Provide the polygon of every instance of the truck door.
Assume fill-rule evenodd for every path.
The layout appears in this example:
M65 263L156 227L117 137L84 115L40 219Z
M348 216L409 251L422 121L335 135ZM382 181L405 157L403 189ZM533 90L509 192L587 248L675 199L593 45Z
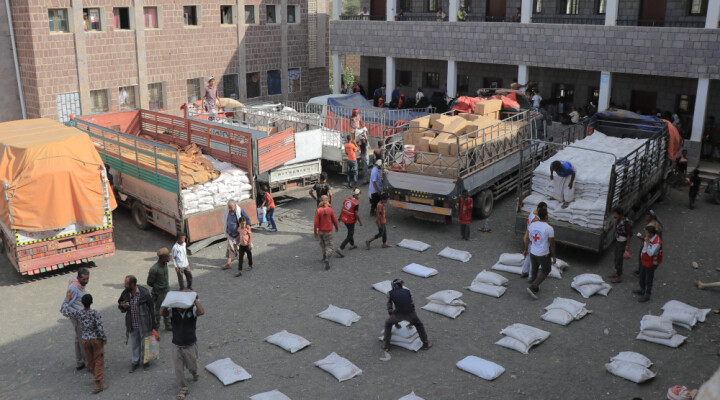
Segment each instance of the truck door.
M278 166L296 157L295 148L294 128L289 128L284 131L279 133L270 135L256 141L257 167L256 174L260 174Z

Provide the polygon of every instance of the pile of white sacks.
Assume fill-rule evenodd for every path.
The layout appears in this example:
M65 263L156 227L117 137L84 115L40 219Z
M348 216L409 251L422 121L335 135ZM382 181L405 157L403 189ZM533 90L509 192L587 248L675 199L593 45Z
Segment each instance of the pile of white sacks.
M504 294L507 288L504 286L508 283L508 279L499 274L490 271L482 270L474 279L471 284L467 289L474 292L479 293L498 298Z
M579 320L593 311L588 310L585 308L586 304L569 299L558 297L554 299L553 303L545 307L546 313L541 316L543 320L565 326L575 320Z
M207 183L182 190L182 195L183 209L185 214L191 214L216 208L226 206L229 200L242 201L250 198L252 193L252 187L249 182L247 172L229 163L217 160L208 155L204 155L213 165L215 169L222 173L219 177Z
M521 275L523 271L523 264L525 261L525 256L520 253L502 253L499 258L496 264L491 267L491 269L499 271L512 273L514 274ZM566 270L570 265L563 260L557 259L555 264L551 265L551 271L547 277L558 279L562 279L562 272ZM528 277L529 280L532 277Z
M391 333L391 345L393 345L417 352L423 345L423 344L415 327L409 325L408 321L402 321L399 323L400 329L393 325ZM380 334L379 340L384 342L384 329Z
M654 378L656 374L649 369L653 365L652 361L643 355L635 352L625 351L619 353L610 359L610 363L605 364L606 369L613 374L636 383L641 383L650 379Z
M544 331L540 329L520 323L516 323L509 326L502 330L500 334L506 335L495 344L514 350L524 354L528 354L530 348L543 342L550 336L550 332Z
M643 340L675 348L681 345L687 338L684 336L677 334L673 328L673 324L671 319L659 316L646 315L641 319L640 332L636 338L637 340Z
M466 303L459 299L463 294L454 290L444 290L435 293L432 295L425 298L430 302L421 308L424 310L440 314L453 319L460 315L465 309Z
M588 298L595 294L599 294L606 297L612 288L612 286L603 281L602 277L596 274L585 273L579 275L574 278L571 287L577 290L584 298Z
M566 221L580 226L598 229L603 228L605 217L605 206L609 190L611 172L615 159L607 153L611 153L619 158L625 157L639 147L643 146L648 139L617 138L605 135L596 130L592 135L574 143L572 147L565 148L547 160L539 164L533 173L532 184L532 193L523 200L523 211L530 212L536 209L539 202L544 201L548 204L548 211L551 219ZM561 203L553 199L554 183L550 179L550 166L552 161L569 161L576 170L575 189L575 200L565 209L561 208ZM605 152L589 151L583 149L599 150ZM633 179L640 179L639 174Z

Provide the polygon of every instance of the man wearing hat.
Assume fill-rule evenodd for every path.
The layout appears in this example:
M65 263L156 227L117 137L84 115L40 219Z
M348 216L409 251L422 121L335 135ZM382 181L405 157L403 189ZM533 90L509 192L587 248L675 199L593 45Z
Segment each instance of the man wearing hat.
M212 75L208 79L208 86L205 87L204 95L203 98L204 108L206 112L210 112L216 109L218 96L217 95L217 87L215 84L215 79Z
M170 260L170 251L166 248L162 248L157 251L158 261L150 268L146 284L152 288L151 294L155 309L153 325L153 329L158 330L160 319L160 308L169 290L168 268L167 265ZM171 330L170 322L168 317L163 317L165 329L169 331Z
M375 216L377 205L381 198L382 192L382 160L377 159L371 173L369 189L370 205L371 203L370 214Z

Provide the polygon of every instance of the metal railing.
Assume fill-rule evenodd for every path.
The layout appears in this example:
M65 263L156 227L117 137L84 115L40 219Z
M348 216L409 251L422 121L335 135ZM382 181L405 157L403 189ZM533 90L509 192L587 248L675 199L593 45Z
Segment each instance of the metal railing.
M659 27L676 27L699 28L705 28L705 20L704 18L696 20L645 20L634 18L617 19L617 26L636 26Z
M343 14L345 15L340 15L340 20L364 21L370 21L368 20L377 21L382 21L386 20L386 15L382 14L383 15L361 15Z
M554 15L550 16L542 15L532 16L532 23L559 24L571 24L594 25L604 25L605 21L604 16L588 16L566 15Z

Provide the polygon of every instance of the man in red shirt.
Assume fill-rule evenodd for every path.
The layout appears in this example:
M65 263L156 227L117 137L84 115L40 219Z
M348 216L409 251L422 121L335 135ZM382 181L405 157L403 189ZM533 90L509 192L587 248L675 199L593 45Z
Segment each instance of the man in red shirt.
M357 188L358 175L357 162L357 156L356 152L360 150L359 148L352 139L351 135L346 135L347 142L344 146L344 150L347 156L347 172L348 188L354 187ZM354 182L354 186L351 186L351 180L355 181Z
M325 269L329 271L330 267L329 259L333 249L333 235L332 230L334 225L336 233L338 230L338 226L334 212L329 205L327 194L319 197L320 204L316 211L314 222L314 231L315 237L319 239L320 245L323 255L322 260L325 264Z
M349 197L344 200L340 216L340 220L344 223L348 231L347 236L336 251L340 257L344 257L343 251L346 245L349 243L352 250L358 247L354 243L354 231L356 222L363 226L359 216L359 205L358 200L361 193L360 189L355 188L353 192L353 196Z
M268 222L268 230L273 232L277 232L277 228L273 217L275 208L275 203L273 197L271 196L269 188L266 185L261 188L262 207L266 207L267 211L266 214L266 218Z
M464 240L470 240L470 224L472 217L473 203L473 199L469 195L468 190L463 190L461 198L458 205L459 211L459 215L461 230L461 238Z
M370 243L376 239L382 237L382 248L387 248L392 246L387 244L386 219L386 209L385 205L389 197L388 193L386 192L381 195L381 201L377 204L376 213L376 223L378 227L378 234L365 241L368 251L370 248Z

